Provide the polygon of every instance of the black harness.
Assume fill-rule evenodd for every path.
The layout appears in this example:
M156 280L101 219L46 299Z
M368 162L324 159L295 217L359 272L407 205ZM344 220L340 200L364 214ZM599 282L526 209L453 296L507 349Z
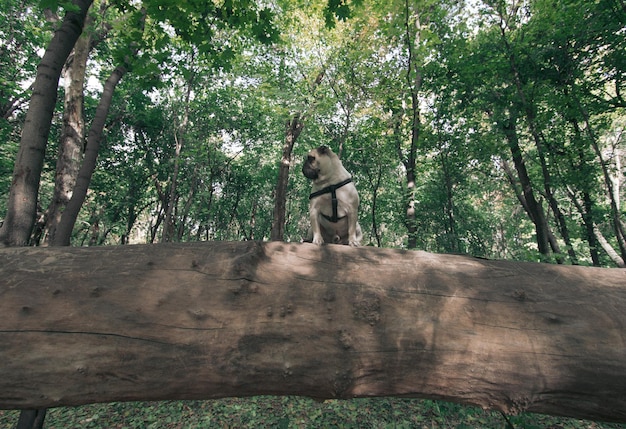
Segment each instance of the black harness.
M314 192L309 195L309 199L312 199L316 197L327 193L331 193L332 203L332 217L326 215L322 213L320 214L329 221L335 223L346 216L339 218L338 216L337 209L338 203L336 195L336 190L349 183L353 180L349 178L337 184L328 186L318 191Z

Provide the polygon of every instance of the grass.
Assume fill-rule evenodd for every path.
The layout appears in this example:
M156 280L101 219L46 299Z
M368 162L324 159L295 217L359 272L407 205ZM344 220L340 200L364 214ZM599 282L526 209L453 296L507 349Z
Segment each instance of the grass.
M584 420L554 417L536 414L527 414L505 417L500 413L438 401L390 398L316 401L307 398L287 397L255 397L246 399L234 398L206 401L175 401L96 404L77 407L65 407L47 410L45 429L139 429L252 428L293 429L297 428L414 429L452 428L457 429L481 428L496 429L616 429L626 429L626 425L594 422ZM0 411L0 429L13 428L17 422L19 411Z

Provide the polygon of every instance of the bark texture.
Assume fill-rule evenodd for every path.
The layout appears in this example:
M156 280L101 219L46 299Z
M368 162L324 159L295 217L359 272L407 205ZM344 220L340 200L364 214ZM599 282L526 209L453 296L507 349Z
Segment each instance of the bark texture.
M284 241L286 218L287 197L289 173L292 163L292 153L296 141L302 132L309 114L306 110L304 111L296 112L285 122L285 137L283 145L282 153L277 182L274 194L275 206L274 204L272 227L270 234L270 241ZM310 88L310 95L314 97L325 75L325 69L322 69L317 75Z
M87 194L93 173L94 173L101 142L104 137L104 128L115 89L117 85L127 71L126 66L118 66L114 70L105 83L102 95L95 114L87 139L85 154L82 164L80 167L72 195L65 209L62 214L55 233L49 244L53 246L70 246L72 231Z
M91 49L92 36L89 31L77 39L73 52L66 62L63 72L64 82L64 95L63 124L59 144L57 157L54 192L46 213L44 225L40 225L43 230L43 242L54 241L57 226L60 221L62 213L71 198L82 160L85 141L85 127L83 114L84 104L84 89L86 66ZM93 19L87 16L85 28L93 24Z
M26 116L19 148L14 167L13 176L5 218L0 231L0 246L23 246L28 245L37 213L38 192L45 151L55 105L59 78L64 64L81 32L87 12L93 0L75 0L73 3L77 8L66 13L62 24L50 42L38 67L28 111Z
M305 117L301 117L298 112L286 122L286 134L284 142L278 178L275 193L275 203L273 213L273 220L270 240L275 241L284 241L284 232L286 220L286 208L289 173L292 161L292 154L293 148L297 139L303 130L305 122Z
M267 394L338 398L374 396L410 396L449 400L514 413L527 411L611 421L626 421L626 270L497 261L398 250L328 245L244 242L211 242L91 248L17 248L0 250L0 408L32 408L114 401L210 398Z

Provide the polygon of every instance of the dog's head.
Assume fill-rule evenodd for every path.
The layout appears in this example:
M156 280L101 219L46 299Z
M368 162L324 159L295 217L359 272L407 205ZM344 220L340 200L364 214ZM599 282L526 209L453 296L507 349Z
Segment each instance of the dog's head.
M312 150L308 153L303 165L302 170L304 176L311 180L315 180L322 174L326 173L331 169L336 156L329 147L321 145L317 148Z

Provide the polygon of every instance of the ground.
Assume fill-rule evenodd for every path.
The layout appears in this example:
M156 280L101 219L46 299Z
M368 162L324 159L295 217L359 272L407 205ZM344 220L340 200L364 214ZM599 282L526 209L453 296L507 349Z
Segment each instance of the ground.
M438 401L391 398L316 401L305 398L281 397L254 397L246 399L234 398L209 401L175 401L101 404L53 409L48 410L45 429L136 429L246 428L255 429L268 428L311 429L315 428L394 429L429 429L438 428L463 429L476 428L501 429L626 429L626 425L594 422L576 419L559 418L535 414L505 417L499 413ZM0 428L12 428L17 421L18 411L0 411Z

